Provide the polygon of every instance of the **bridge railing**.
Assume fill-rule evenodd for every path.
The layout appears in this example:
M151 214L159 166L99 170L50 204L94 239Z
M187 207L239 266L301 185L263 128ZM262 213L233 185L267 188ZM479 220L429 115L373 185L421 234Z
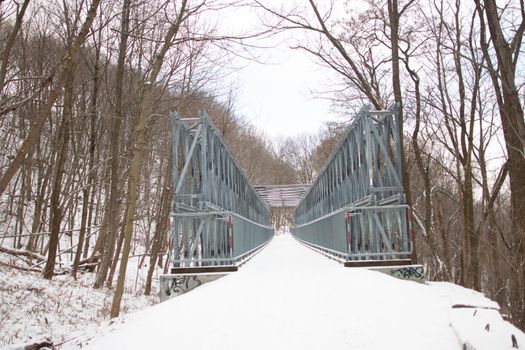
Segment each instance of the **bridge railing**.
M410 256L412 249L411 231L409 218L410 212L403 193L399 133L396 107L392 106L388 110L372 111L369 106L364 106L346 130L334 152L294 212L295 224L291 232L299 239L346 260L376 260L406 258Z
M273 237L273 229L270 225L270 212L268 207L255 191L218 131L205 113L200 113L198 118L183 119L176 113L169 113L172 120L173 146L173 182L174 194L172 204L172 235L175 267L183 267L221 265L234 265L245 257L265 244Z

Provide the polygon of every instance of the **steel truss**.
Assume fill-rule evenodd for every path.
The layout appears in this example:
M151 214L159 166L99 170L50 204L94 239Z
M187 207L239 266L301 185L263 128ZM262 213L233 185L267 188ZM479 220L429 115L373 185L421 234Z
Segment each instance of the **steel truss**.
M295 224L291 232L300 240L346 260L375 260L408 258L412 250L411 232L409 216L410 212L405 200L402 183L401 155L397 109L394 105L387 110L377 111L370 110L370 106L364 106L346 130L334 152L294 212Z
M268 206L255 191L207 114L201 112L198 118L182 119L178 113L171 113L173 140L173 179L174 193L171 215L173 219L172 234L175 267L183 267L221 265L234 265L269 241L273 235L273 229L270 225L270 212Z

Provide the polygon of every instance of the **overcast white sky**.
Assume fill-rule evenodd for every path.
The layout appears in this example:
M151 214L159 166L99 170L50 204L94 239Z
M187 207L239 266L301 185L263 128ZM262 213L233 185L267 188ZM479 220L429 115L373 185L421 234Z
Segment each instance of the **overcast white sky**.
M315 64L305 52L289 48L290 42L284 38L291 34L287 33L278 37L255 43L272 47L270 48L254 50L260 62L243 60L237 57L238 62L232 64L242 67L230 76L231 81L237 89L237 96L236 111L273 139L307 133L317 133L324 121L333 120L338 116L330 111L330 102L324 99L315 98L311 91L327 86L329 72ZM261 26L260 20L254 11L236 8L230 13L221 17L219 24L222 28L228 27L243 30ZM276 3L286 3L281 0L275 0ZM301 35L298 31L293 35Z
M335 115L330 112L330 104L327 100L315 98L310 91L326 84L327 75L325 70L321 69L303 52L287 48L285 44L279 48L271 49L271 63L265 64L251 62L238 73L239 90L237 111L246 117L254 124L272 138L291 136L303 133L316 133L324 121L335 119Z

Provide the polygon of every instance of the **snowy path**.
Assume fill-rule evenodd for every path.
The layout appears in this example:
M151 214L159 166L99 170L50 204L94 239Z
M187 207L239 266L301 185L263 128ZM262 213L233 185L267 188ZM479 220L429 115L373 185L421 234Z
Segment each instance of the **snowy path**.
M339 349L352 350L399 349L452 350L461 348L449 322L450 298L434 286L399 280L380 273L366 270L345 268L299 244L289 234L277 237L260 253L237 272L213 282L204 285L188 293L131 315L121 324L112 325L110 330L95 338L91 344L92 349L284 349Z

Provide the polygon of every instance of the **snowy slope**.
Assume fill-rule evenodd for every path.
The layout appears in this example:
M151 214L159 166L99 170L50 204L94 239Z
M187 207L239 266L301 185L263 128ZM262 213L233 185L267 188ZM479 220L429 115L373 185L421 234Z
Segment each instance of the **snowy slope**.
M436 350L461 349L466 341L481 344L477 349L512 349L510 332L516 336L521 348L525 348L525 335L497 316L497 305L476 292L446 283L421 284L399 280L383 274L363 269L349 269L314 252L296 242L289 234L275 237L270 245L237 272L202 286L186 294L125 317L112 325L101 328L90 343L90 349L173 349L177 348L196 349L362 349L370 350L379 349L401 350L416 349ZM471 322L473 308L452 309L452 305L480 306L495 313L485 317L481 323ZM484 329L486 320L492 323L488 331Z
M46 338L51 340L55 345L65 343L77 344L76 337L84 335L87 330L96 331L102 321L109 320L109 313L113 296L113 291L104 287L98 290L92 288L95 275L90 273L80 274L76 281L69 275L55 276L52 281L44 280L39 273L23 271L8 267L16 262L9 260L13 257L2 255L0 259L0 349L6 348L17 348L12 344L26 344L41 341ZM144 289L142 276L146 269L141 269L141 276L137 272L137 259L131 259L125 291L123 298L121 312L125 313L142 309L159 301L156 295L147 297L142 295Z

